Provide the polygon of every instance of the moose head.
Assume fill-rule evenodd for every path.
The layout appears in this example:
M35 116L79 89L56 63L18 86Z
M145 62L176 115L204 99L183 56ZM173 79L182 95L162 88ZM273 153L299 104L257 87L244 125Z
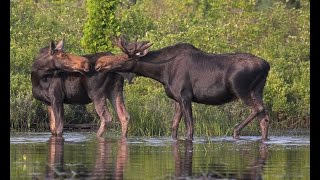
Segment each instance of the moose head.
M66 53L63 48L64 48L64 40L61 40L59 43L55 44L54 41L51 41L49 47L43 48L40 52L39 56L37 58L35 64L34 62L34 67L39 70L52 71L56 71L56 70L60 71L77 72L83 73L84 72L88 72L89 70L89 62L87 58L81 56L77 56L69 53Z
M125 40L124 36L119 36L121 37L113 39L113 44L121 49L124 54L115 56L104 56L100 58L96 61L95 68L97 71L106 70L111 70L116 71L127 70L133 68L139 58L144 56L149 52L149 48L153 44L148 41L137 42L137 38L134 42L130 43L129 43Z

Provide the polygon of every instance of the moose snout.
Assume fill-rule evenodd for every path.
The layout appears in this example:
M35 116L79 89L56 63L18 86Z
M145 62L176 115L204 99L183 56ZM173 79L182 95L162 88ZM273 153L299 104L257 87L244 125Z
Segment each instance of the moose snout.
M104 65L100 63L96 63L95 65L95 69L96 71L100 71L104 69L107 70L108 68L108 66L104 66Z
M96 64L95 67L95 69L96 71L100 71L102 67L100 64Z
M90 66L88 62L87 62L83 64L83 69L85 72L89 72L90 68Z

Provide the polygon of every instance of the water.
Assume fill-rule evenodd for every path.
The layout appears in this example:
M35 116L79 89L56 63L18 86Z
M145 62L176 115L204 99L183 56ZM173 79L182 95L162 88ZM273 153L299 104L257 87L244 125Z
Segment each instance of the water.
M242 136L241 140L236 141L229 137L215 137L211 138L197 137L193 142L182 140L174 141L169 137L146 138L142 137L130 137L126 140L114 138L97 139L93 133L81 133L67 132L61 137L51 137L51 133L25 133L11 134L10 141L10 179L138 179L156 180L167 179L267 179L310 179L310 141L309 136L271 136L269 141L265 143L259 142L260 137L252 136Z

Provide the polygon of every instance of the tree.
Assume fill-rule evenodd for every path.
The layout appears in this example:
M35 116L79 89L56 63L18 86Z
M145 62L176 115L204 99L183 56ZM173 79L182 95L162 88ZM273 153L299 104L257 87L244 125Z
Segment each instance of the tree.
M87 16L87 20L84 26L84 35L81 41L82 46L89 52L94 53L100 51L109 51L112 47L112 43L109 37L116 36L114 35L119 35L119 24L116 18L115 13L119 3L119 0L101 0L97 1L93 0L87 0L86 2Z

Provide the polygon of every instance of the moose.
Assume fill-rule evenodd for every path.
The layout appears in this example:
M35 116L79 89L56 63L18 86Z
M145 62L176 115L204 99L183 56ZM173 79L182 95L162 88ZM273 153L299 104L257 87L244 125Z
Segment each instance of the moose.
M56 45L52 40L49 46L42 48L36 58L31 70L32 92L34 98L43 102L47 105L50 129L51 133L56 136L61 135L63 131L64 113L64 108L63 104L80 104L84 105L93 102L96 111L100 118L101 122L100 126L97 132L97 137L101 137L106 130L106 126L111 122L112 118L110 113L107 108L106 100L108 99L111 103L116 112L121 123L122 133L122 137L126 137L128 124L130 118L124 104L123 95L124 77L118 73L108 72L97 72L94 68L95 61L100 57L108 55L111 56L113 53L107 52L77 56L67 53L63 50L64 46L64 40L59 41Z
M138 75L154 79L159 82L164 86L166 95L175 101L175 111L172 123L172 138L177 140L177 133L182 114L186 125L187 137L188 141L193 139L194 130L192 110L192 102L210 105L221 105L239 99L243 101L251 110L250 115L234 128L233 139L239 139L240 131L256 117L260 120L260 124L262 137L261 141L266 141L268 136L269 116L263 101L263 91L270 68L269 62L248 53L239 53L217 54L206 53L190 44L186 43L180 43L157 50L149 52L149 48L153 44L147 41L129 43L122 36L114 40L115 45L119 47L124 54L118 55L118 58L110 58L110 56L102 56L96 61L95 68L98 71L107 71L132 72Z

